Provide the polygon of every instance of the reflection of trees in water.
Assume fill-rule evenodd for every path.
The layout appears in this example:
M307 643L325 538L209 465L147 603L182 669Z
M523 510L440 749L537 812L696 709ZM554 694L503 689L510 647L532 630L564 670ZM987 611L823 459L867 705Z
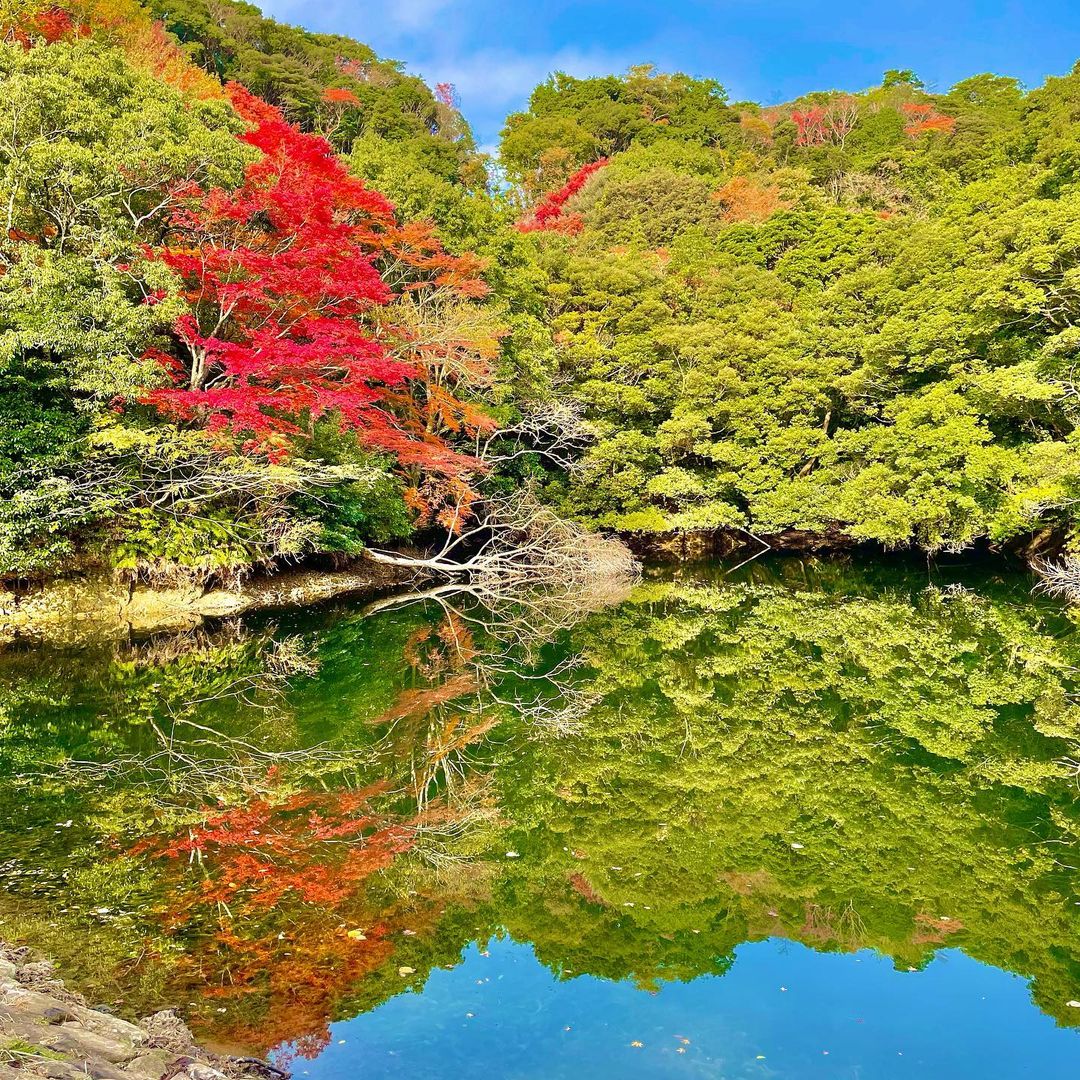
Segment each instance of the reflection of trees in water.
M139 920L146 936L139 965L169 965L172 988L202 1003L195 1018L203 1033L262 1049L286 1040L299 1053L315 1053L328 1037L327 1022L358 983L390 978L381 996L396 992L430 969L436 927L454 903L465 910L488 898L489 867L480 860L500 819L492 793L487 737L502 720L521 717L531 704L521 687L543 687L545 710L556 711L561 677L575 666L565 657L543 656L549 636L588 613L589 605L568 606L560 589L550 599L470 586L404 600L404 610L392 612L384 601L309 633L237 626L149 644L97 660L78 675L91 688L89 709L73 710L78 690L56 701L61 729L23 755L33 765L14 779L27 790L39 784L110 807L95 823L121 854L105 861L115 880L97 879L96 903L137 877L142 881ZM347 723L313 742L305 725L324 697L347 706ZM34 670L38 690L12 692L15 711L72 679L80 664L64 660L62 673Z
M149 835L153 851L118 860L117 874L148 876L161 906L143 926L151 958L166 957L206 1032L260 1049L282 1039L304 1054L320 1048L328 1020L370 1008L456 958L465 943L505 925L558 974L632 978L643 987L728 969L741 942L780 935L826 950L881 949L902 968L920 968L942 946L959 945L978 958L1034 978L1038 1004L1066 1022L1078 993L1077 836L1080 820L1069 758L1080 738L1074 681L1080 650L1070 626L1045 603L989 586L979 593L862 578L855 571L787 562L778 581L766 565L747 568L738 580L647 581L619 605L490 595L454 588L282 630L133 662L93 677L173 736L187 783L207 768L196 806L158 797L116 773L97 773L96 786L124 792L124 808L98 817L104 832L131 838ZM161 751L137 720L125 727L119 710L97 721L112 759ZM284 642L307 666L259 684L270 644ZM193 841L223 823L234 825L229 847ZM279 845L266 840L266 823L289 824ZM260 815L259 837L243 835L243 815ZM162 716L192 721L163 727Z
M646 984L708 972L741 942L778 934L826 949L879 948L904 968L920 968L941 945L959 945L979 959L1035 978L1035 999L1063 1022L1076 1022L1066 1002L1080 997L1079 910L1076 905L1080 808L1068 756L1080 738L1080 712L1073 701L1079 646L1070 628L1038 602L1001 601L960 590L859 590L810 581L795 589L774 584L645 584L620 609L598 615L573 636L590 665L592 686L604 696L578 734L557 748L527 743L502 789L513 845L523 856L504 922L555 970L593 971Z

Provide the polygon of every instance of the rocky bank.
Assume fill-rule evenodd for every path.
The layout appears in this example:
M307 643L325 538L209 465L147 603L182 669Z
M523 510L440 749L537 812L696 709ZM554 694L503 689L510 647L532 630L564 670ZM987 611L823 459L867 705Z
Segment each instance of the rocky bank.
M357 558L348 566L335 569L293 568L251 578L232 587L207 588L183 582L171 586L131 584L105 572L74 575L38 583L0 583L0 645L17 641L44 642L58 646L77 646L138 638L161 632L192 630L208 620L242 615L251 611L305 606L345 595L371 596L406 587L426 579L415 571Z
M33 961L26 949L0 944L0 1080L27 1080L40 1077L49 1080L147 1080L285 1080L289 1075L262 1061L217 1055L199 1048L184 1023L171 1011L160 1012L132 1024L100 1008L89 1007L82 997L66 988L48 961Z

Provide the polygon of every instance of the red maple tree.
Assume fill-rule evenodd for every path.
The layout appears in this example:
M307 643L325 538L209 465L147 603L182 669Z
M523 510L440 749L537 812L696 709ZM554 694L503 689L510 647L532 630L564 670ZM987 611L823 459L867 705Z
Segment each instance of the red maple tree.
M529 217L517 223L516 227L520 232L545 231L579 232L583 224L580 216L573 214L564 214L564 206L574 195L578 194L593 175L608 164L609 158L600 158L576 171L561 188L551 193L538 203Z
M813 106L804 111L797 110L792 112L790 117L797 130L796 145L810 147L832 143L843 148L848 136L857 124L859 117L858 99L851 95L838 95L824 105Z
M484 295L477 258L450 256L425 224L398 225L391 202L349 173L323 137L301 133L279 111L233 83L227 89L232 105L250 127L241 138L260 152L235 191L190 184L177 191L169 245L150 253L178 273L191 310L172 326L177 349L157 355L171 372L173 385L145 392L141 400L173 419L239 438L244 448L278 460L288 454L292 438L323 416L333 415L371 447L395 453L401 461L454 473L473 463L453 453L437 435L417 429L386 406L391 394L422 374L417 366L392 354L393 329L370 316L402 292L440 288L466 298Z
M20 44L26 50L37 44L53 44L69 37L88 35L89 30L67 10L57 5L46 5L34 10L20 10L15 19L0 21L0 39Z

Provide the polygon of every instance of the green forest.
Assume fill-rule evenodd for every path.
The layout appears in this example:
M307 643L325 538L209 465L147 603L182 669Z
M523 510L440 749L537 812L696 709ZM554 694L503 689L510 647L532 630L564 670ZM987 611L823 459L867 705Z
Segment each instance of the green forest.
M32 580L94 567L143 581L228 579L310 556L344 556L466 532L493 500L520 491L575 526L637 540L693 534L772 538L796 529L832 541L944 550L1075 542L1080 471L1075 370L1080 334L1080 69L1026 89L1010 76L980 73L932 94L912 70L887 70L880 84L856 95L825 89L777 107L730 100L721 82L641 67L595 79L552 74L505 123L496 159L479 152L449 83L432 88L355 40L285 27L237 1L6 0L0 6L0 84L8 118L0 135L0 201L8 217L0 248L0 577Z

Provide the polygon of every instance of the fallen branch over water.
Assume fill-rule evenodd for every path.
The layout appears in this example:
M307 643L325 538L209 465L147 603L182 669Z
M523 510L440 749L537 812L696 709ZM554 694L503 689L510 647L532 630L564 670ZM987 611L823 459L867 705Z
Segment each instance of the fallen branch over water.
M1080 559L1075 556L1069 556L1057 563L1048 560L1036 560L1031 564L1040 577L1039 588L1050 595L1064 599L1070 602L1080 602Z
M488 501L474 525L458 534L449 534L439 551L427 556L412 557L389 551L367 550L366 557L384 564L427 571L451 578L505 588L515 587L556 586L568 591L586 588L600 581L636 579L641 569L625 543L589 532L542 505L530 491L524 491Z

